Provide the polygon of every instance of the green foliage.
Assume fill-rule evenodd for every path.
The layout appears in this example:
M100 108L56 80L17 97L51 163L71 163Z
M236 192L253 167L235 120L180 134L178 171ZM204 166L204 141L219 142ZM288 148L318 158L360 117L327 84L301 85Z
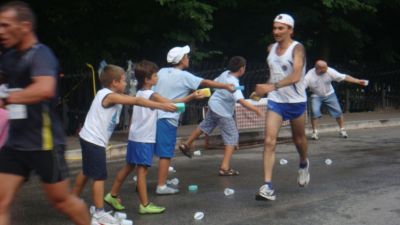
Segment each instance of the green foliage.
M400 62L400 36L391 31L399 26L400 0L272 0L268 1L248 0L151 0L144 1L134 0L77 0L65 1L57 0L51 1L29 0L38 16L38 33L41 41L50 45L59 57L64 67L83 66L85 62L97 63L102 59L122 65L129 59L134 61L144 58L165 64L165 55L171 47L189 44L192 48L192 58L195 63L208 59L223 60L234 55L241 55L252 61L264 61L266 56L266 47L274 41L271 34L273 18L279 13L290 13L295 19L296 23L294 37L306 46L308 59L324 58L338 62L354 61L359 63L363 61L393 63Z

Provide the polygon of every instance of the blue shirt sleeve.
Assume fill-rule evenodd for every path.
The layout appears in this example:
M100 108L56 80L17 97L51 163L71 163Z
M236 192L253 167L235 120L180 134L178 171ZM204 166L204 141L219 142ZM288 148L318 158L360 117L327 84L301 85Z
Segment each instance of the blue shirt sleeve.
M52 76L57 77L59 72L59 64L57 59L52 51L47 47L43 45L42 44L36 52L35 52L32 60L31 69L31 76Z
M184 82L185 86L189 88L189 89L196 90L200 85L203 79L204 78L198 77L194 75L189 72L185 71L181 71L184 73L187 73L183 75L184 79Z

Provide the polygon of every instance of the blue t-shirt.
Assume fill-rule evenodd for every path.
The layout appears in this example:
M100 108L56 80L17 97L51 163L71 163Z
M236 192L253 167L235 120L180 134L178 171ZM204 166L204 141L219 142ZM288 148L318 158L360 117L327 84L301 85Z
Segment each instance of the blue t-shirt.
M198 89L203 79L194 75L189 72L178 69L176 68L171 67L160 69L158 73L158 79L157 83L154 87L154 91L166 98L170 99L174 99L186 97L190 92L190 91ZM158 115L158 119L167 118L170 123L175 126L178 126L179 117L180 113L176 112L172 113L159 110Z
M27 118L10 120L9 136L5 146L14 149L23 151L52 150L55 145L65 145L63 128L56 112L57 96L53 98L33 104L26 105L27 109ZM37 43L28 50L21 52L14 49L10 49L1 56L0 70L5 77L8 84L8 88L25 88L32 83L32 78L36 76L51 76L57 79L59 70L58 60L50 49L45 44Z
M243 94L242 94L241 90L237 90L233 93L230 92L224 89L217 89L210 98L208 104L209 108L214 112L219 115L223 117L232 117L234 113L234 110L236 102L244 98ZM227 84L232 84L236 87L239 86L239 81L237 77L231 75L229 70L223 72L220 76L218 76L214 81Z

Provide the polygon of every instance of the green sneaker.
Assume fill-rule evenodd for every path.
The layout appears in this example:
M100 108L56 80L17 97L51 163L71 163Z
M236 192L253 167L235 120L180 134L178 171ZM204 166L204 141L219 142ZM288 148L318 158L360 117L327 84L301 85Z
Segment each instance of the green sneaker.
M149 203L146 207L141 204L139 206L139 214L156 214L164 212L166 208L164 207L158 206L152 203Z
M119 211L125 210L125 207L122 205L121 204L118 198L114 198L109 192L104 198L104 201L116 210Z

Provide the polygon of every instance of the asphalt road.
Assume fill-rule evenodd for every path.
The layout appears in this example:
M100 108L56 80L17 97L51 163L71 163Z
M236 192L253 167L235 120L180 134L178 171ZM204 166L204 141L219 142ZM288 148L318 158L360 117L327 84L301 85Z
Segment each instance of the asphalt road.
M156 184L157 158L153 162L155 166L149 169L148 184L151 201L168 208L162 215L137 215L138 201L132 174L123 187L121 193L128 217L137 225L192 224L238 225L249 224L288 225L297 224L340 225L347 224L396 225L400 224L400 126L390 128L368 129L349 131L349 139L340 139L336 133L322 134L319 141L309 140L309 155L311 166L311 184L305 188L298 187L296 182L298 162L298 156L292 143L282 143L278 145L276 163L273 180L277 195L277 200L272 202L254 201L255 194L262 183L262 145L242 147L234 156L231 166L241 171L238 177L218 177L217 173L222 154L221 150L202 151L203 155L192 159L188 159L180 155L172 161L177 173L170 173L171 178L177 177L180 181L181 194L171 196L156 196L154 192ZM12 225L56 225L72 224L65 217L57 213L49 204L45 198L37 179L34 175L31 180L21 189L13 206L12 213ZM109 162L109 180L106 185L107 191L111 186L112 180L118 169L125 163L122 159ZM234 188L236 194L226 198L223 192L226 187ZM206 215L199 221L192 219L196 211L202 211ZM197 193L189 193L187 187L191 184L198 184ZM82 196L89 204L91 201L88 186ZM71 178L77 173L80 165L71 165ZM281 157L289 161L287 165L278 164ZM325 159L332 159L332 165L325 165Z

